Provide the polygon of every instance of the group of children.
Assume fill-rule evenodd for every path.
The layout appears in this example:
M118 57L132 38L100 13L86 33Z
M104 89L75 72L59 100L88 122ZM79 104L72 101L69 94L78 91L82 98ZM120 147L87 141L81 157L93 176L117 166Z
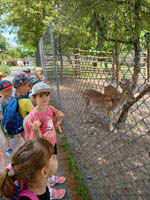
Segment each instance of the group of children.
M3 170L0 174L0 194L4 195L6 198L13 199L27 200L34 199L44 200L53 199L62 199L65 194L65 189L55 189L51 187L57 183L65 183L65 177L61 177L55 176L58 165L56 157L57 153L56 138L56 133L55 129L59 127L64 117L63 113L52 106L49 106L51 92L51 88L49 84L45 83L46 80L42 78L43 76L30 77L31 72L30 69L24 69L22 73L15 76L12 82L5 80L0 80L0 91L1 95L0 102L0 113L1 127L4 139L4 144L6 151L6 155L11 156L11 163L9 167L6 167L6 162L2 151L0 148L0 158ZM18 111L23 120L23 124L24 132L17 133L14 137L17 137L21 144L16 150L12 151L12 150L9 144L9 138L11 135L7 132L3 123L3 114L5 110L5 107L9 102L12 97L12 90L14 86L15 92L14 96L18 99ZM35 74L39 74L37 69Z

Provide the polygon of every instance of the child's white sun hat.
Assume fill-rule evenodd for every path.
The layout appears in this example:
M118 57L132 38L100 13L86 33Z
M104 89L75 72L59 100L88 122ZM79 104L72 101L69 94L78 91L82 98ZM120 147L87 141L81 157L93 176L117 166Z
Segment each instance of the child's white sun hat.
M48 84L41 82L39 83L37 83L33 86L32 91L32 95L33 95L43 92L51 92L51 88Z

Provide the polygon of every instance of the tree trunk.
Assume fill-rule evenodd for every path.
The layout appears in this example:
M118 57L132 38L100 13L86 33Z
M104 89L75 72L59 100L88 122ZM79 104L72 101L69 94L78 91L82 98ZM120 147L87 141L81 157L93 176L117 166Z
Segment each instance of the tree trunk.
M136 0L135 5L135 31L134 29L135 34L134 47L135 56L134 65L134 70L132 78L132 85L131 89L134 93L135 88L136 90L139 75L140 71L140 27L139 22L140 20L139 15L140 9L139 11L140 7L140 1L142 0ZM125 123L128 115L128 112L130 108L135 102L131 102L131 100L129 101L127 101L125 105L124 105L120 116L118 120L118 124L123 123ZM140 99L136 98L137 100L136 102Z

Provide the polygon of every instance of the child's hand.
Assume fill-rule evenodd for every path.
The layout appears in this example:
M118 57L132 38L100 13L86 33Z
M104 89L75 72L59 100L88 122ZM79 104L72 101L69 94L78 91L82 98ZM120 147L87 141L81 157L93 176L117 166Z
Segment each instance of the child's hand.
M33 122L34 123L31 123L33 131L39 131L41 124L40 120L37 118L35 118Z
M55 128L59 128L60 125L64 117L64 115L60 110L59 112L58 110L57 115L54 120L54 124Z

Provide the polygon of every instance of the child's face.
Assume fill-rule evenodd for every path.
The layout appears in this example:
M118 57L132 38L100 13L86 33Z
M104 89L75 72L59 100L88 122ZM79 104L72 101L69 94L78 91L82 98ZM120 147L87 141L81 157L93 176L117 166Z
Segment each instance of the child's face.
M43 73L38 73L37 76L38 79L41 80L43 79Z
M10 97L12 96L12 88L11 88L7 90L2 92L4 97L7 97L5 98Z
M47 106L49 104L50 98L50 93L48 92L42 92L40 93L35 95L33 99L35 101L36 105L41 106Z
M25 83L25 84L20 86L20 87L17 89L19 94L21 92L23 94L27 94L27 93L29 89L29 82Z

